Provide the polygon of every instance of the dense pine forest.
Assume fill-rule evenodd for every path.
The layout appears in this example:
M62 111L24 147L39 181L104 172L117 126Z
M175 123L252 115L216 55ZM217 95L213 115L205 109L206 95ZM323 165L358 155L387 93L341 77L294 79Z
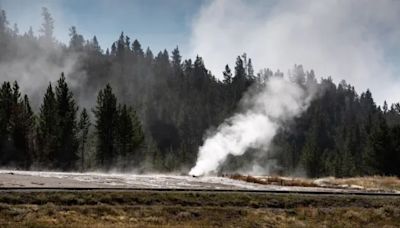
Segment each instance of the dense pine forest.
M10 25L4 10L0 14L0 78L3 82L0 89L0 166L22 169L77 171L102 170L133 171L186 172L194 165L199 147L204 142L204 136L243 106L241 99L245 93L255 91L271 77L286 77L302 86L315 88L316 94L307 110L292 121L285 123L273 140L273 145L270 151L250 151L242 156L229 158L221 167L221 172L233 172L247 169L252 164L269 167L270 172L287 175L327 176L392 175L400 176L400 103L376 105L370 90L358 94L354 87L343 81L337 84L330 78L320 78L311 70L303 69L303 65L296 65L286 74L266 68L258 73L254 72L251 59L244 54L237 57L234 67L226 65L224 72L209 72L201 57L183 60L178 47L169 53L166 49L154 54L151 49L142 47L138 40L131 40L123 31L110 48L102 50L96 36L87 41L74 26L70 28L70 42L65 45L54 38L54 21L49 11L43 7L43 24L37 35L31 29L25 33L20 33L17 25ZM43 74L51 74L43 83ZM39 82L40 86L30 89Z

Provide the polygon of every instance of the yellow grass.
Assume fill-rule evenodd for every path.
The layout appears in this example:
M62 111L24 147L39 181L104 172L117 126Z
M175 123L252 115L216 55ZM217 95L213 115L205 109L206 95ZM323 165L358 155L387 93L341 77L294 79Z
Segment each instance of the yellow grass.
M247 176L238 174L236 174L229 176L229 177L236 180L240 180L248 182L253 183L268 185L292 186L313 187L320 187L310 179L296 178L290 178L275 176L268 176L256 177L248 175Z
M333 179L332 183L339 185L344 185L353 186L351 185L361 186L368 189L387 190L393 190L400 191L400 179L397 177L374 176L373 176L367 176L369 177L364 177L342 178L337 178Z
M322 187L339 188L360 189L382 191L400 191L400 180L398 177L378 176L357 177L345 178L339 178L329 177L316 179L300 178L294 178L274 176L255 176L235 174L228 177L233 179L238 180L254 183L268 185L292 186L307 187Z
M49 191L45 192L3 192L0 196L0 227L163 227L306 227L400 227L400 199L396 197L352 196L309 195L305 194L279 194L192 192L174 192L140 191L124 192L120 191L112 192L103 191L95 192L54 192Z

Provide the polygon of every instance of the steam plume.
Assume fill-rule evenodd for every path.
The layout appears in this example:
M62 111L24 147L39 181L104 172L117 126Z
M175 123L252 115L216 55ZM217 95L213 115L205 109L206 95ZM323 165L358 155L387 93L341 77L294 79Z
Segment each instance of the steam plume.
M239 53L245 52L254 60L274 69L288 69L295 63L301 64L311 67L322 76L331 76L337 82L343 79L356 87L360 92L370 88L378 104L386 100L390 103L399 101L400 93L398 89L400 84L398 75L400 71L399 63L400 37L400 28L397 24L400 20L400 1L384 0L379 1L373 0L329 0L325 1L315 0L296 0L274 1L256 0L252 1L238 0L221 0L219 1L209 1L200 11L193 23L190 43L192 56L199 55L203 57L207 66L218 76L222 72L227 60ZM254 64L256 70L265 66Z
M260 93L245 101L249 108L244 112L236 114L220 125L215 133L205 140L204 144L199 149L198 158L195 167L191 168L190 175L196 176L209 174L218 169L218 168L230 154L236 156L243 155L249 148L262 149L267 150L276 132L282 123L291 119L300 114L308 105L311 95L306 90L295 83L280 77L274 77L269 79L262 89Z

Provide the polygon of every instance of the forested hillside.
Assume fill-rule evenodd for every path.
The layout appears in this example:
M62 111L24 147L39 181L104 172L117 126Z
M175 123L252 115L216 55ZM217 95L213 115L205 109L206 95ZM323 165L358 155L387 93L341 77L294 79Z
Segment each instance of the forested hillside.
M246 91L254 92L271 77L286 77L302 86L315 88L316 94L307 110L293 121L286 123L273 140L273 148L269 151L257 151L238 157L231 157L221 168L221 172L232 172L245 169L255 162L259 167L268 166L271 172L289 175L303 171L310 177L331 175L345 176L381 174L388 175L400 175L400 104L385 105L381 107L375 104L370 90L357 95L355 88L343 81L336 85L330 78L319 79L312 70L307 71L300 65L296 65L285 76L281 71L274 72L268 69L255 73L250 59L244 54L237 57L235 66L226 66L222 77L215 77L221 72L209 72L201 57L183 60L178 48L170 52L166 50L153 54L150 48L143 48L138 40L132 40L123 31L110 48L102 50L96 37L87 40L72 26L70 30L70 43L62 44L53 37L54 21L49 12L43 8L43 23L39 34L35 35L32 29L21 35L16 24L11 27L3 10L0 15L0 78L3 82L0 91L0 166L24 169L85 170L160 171L186 171L195 163L198 150L206 134L237 110L243 108L240 101Z

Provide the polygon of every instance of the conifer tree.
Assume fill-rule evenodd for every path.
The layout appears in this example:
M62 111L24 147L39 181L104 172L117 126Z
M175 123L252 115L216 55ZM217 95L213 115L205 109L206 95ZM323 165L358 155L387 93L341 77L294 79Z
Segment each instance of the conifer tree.
M75 26L72 26L69 30L70 41L69 44L69 48L74 51L83 51L84 41L84 39L82 35L78 34Z
M57 128L58 119L55 95L51 84L50 83L43 98L43 102L40 108L39 121L37 132L38 138L38 162L40 167L54 168L54 163L56 159L58 126Z
M180 54L180 52L177 46L172 52L171 55L172 53L172 60L171 62L173 67L178 74L181 69L181 64L182 58Z
M311 177L316 177L320 175L320 161L321 151L318 140L319 130L320 126L319 125L319 121L315 120L314 120L312 127L308 133L304 146L302 150L302 156L301 160L308 176Z
M234 102L236 103L237 102L241 99L241 95L243 94L246 89L246 71L245 64L243 60L240 56L238 56L236 61L234 77L232 79L233 90L234 90L233 94L232 94Z
M57 142L56 161L56 165L63 170L70 170L74 168L78 159L77 151L79 146L77 136L77 113L78 109L74 100L73 95L69 88L65 78L64 74L62 73L60 78L57 83L57 86L55 90L56 102L57 128Z
M27 95L25 95L23 101L23 115L21 123L23 124L24 144L24 148L26 156L23 160L23 166L26 170L33 163L36 158L35 155L35 146L34 148L35 140L35 115L33 112Z
M123 105L118 107L118 117L117 121L118 125L116 137L118 153L122 158L125 158L129 153L133 152L134 148L133 140L134 138L134 132L132 120L130 116L129 111L126 105Z
M80 166L81 171L84 171L85 169L84 165L85 163L85 148L88 138L89 131L90 125L90 121L89 116L85 108L84 108L81 113L78 125L79 133L80 154L80 159L81 163Z
M91 41L90 43L91 45L91 49L95 52L99 54L103 53L102 52L102 50L100 46L96 36L94 36Z
M12 113L12 91L11 86L9 82L4 82L1 87L0 94L0 158L0 162L4 165L9 158L10 154L9 147L10 121Z
M143 145L145 137L144 134L142 126L141 121L140 121L136 111L132 109L130 111L130 116L132 120L133 132L133 143L134 149L137 149Z
M230 84L232 81L232 73L230 68L229 65L226 65L225 67L225 71L223 73L224 78L223 81L225 84Z
M3 10L1 10L0 13L0 34L3 35L6 33L6 30L8 26L8 22L9 23L7 19L6 12Z
M19 86L17 82L14 82L13 86L12 103L12 109L10 121L10 134L11 144L9 150L11 152L11 156L9 157L9 161L18 167L27 169L31 165L32 157L33 157L32 150L31 140L33 127L33 114L26 94L22 100L21 95L19 90Z
M153 63L154 57L154 56L152 52L149 47L146 49L145 58L146 62L149 66L150 65Z
M97 153L96 155L99 166L107 170L109 170L114 161L114 157L116 152L115 147L116 142L115 137L116 132L117 128L118 112L117 107L117 101L116 97L113 92L111 87L108 83L103 90L99 91L97 99L97 104L94 112L96 119L97 148Z
M144 56L144 53L141 47L141 45L138 40L135 39L133 43L132 44L132 51L134 55L136 58L140 58Z
M42 10L43 22L40 31L42 34L42 36L41 36L45 42L52 42L53 40L54 24L54 20L51 15L49 11L46 7L43 7Z
M247 65L247 77L250 79L254 78L255 74L254 76L254 70L251 58L249 58Z

